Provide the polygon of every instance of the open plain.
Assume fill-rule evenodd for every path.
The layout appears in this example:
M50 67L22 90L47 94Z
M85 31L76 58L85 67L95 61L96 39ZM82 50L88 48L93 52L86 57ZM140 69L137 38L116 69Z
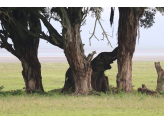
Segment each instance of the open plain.
M121 115L126 116L135 116L133 115L142 116L152 116L157 115L164 116L164 106L163 104L164 100L164 96L162 95L148 96L150 95L141 94L137 92L137 88L141 87L142 84L144 84L151 90L155 90L157 83L157 75L156 70L154 65L154 61L161 61L162 68L164 68L164 62L163 58L158 59L154 58L149 60L151 61L133 60L133 66L132 79L133 83L134 94L128 94L122 93L116 94L106 93L108 94L99 93L99 95L77 96L71 96L67 94L61 94L60 91L53 93L48 92L50 90L62 88L64 85L65 77L65 73L69 66L66 60L64 57L60 57L57 62L50 60L58 60L52 56L52 58L48 57L40 58L42 74L42 79L44 90L48 93L43 95L41 94L31 94L27 95L24 91L23 87L25 86L21 73L22 69L20 62L16 63L13 58L5 59L0 56L0 61L3 62L6 60L11 63L0 63L0 87L4 85L4 88L0 90L0 116L7 116L23 116L21 115L28 116L42 116L46 115L53 116L82 116L97 116L101 115L110 116L116 115L119 116ZM116 85L117 64L115 61L112 65L112 69L104 72L108 77L110 85L115 87ZM60 61L62 63L56 63Z

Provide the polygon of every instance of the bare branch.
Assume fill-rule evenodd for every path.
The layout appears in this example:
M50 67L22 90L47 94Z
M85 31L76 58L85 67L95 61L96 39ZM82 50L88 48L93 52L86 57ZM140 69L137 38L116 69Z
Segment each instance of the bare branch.
M105 35L108 41L108 46L110 43L111 48L113 46L111 44L105 31L103 28L103 26L102 26L98 16L98 6L97 8L97 13L96 11L98 21L103 31L103 32Z
M57 30L53 28L53 27L44 16L39 13L35 11L31 8L27 8L30 10L31 10L32 13L43 21L44 24L47 28L49 32L50 36L46 35L43 31L36 29L38 28L33 28L33 30L34 30L39 33L34 33L34 32L29 30L18 22L17 20L13 19L14 22L15 20L16 26L22 27L20 28L25 31L27 33L35 37L44 39L45 40L46 40L53 45L57 46L62 49L63 49L63 39L61 35L56 31ZM54 41L55 38L55 43ZM52 36L53 34L53 38Z
M83 17L82 22L83 22L85 18L86 18L88 13L89 13L89 7L87 7L86 11L84 7L84 10L85 16Z
M91 62L91 61L93 57L95 53L96 55L96 51L91 52L93 53L88 54L87 58L85 59L89 62Z
M90 46L91 46L91 41L90 40L94 35L96 39L99 41L98 38L95 36L96 23L97 23L97 19L103 31L102 35L103 34L103 39L100 40L104 40L104 35L105 35L108 41L108 46L110 44L111 47L113 46L111 44L108 38L109 35L110 37L113 37L113 36L110 36L110 35L106 34L105 30L103 29L103 26L101 24L100 20L99 20L99 16L98 16L98 7L96 8L96 14L97 14L97 16L96 15L95 26L94 26L94 30L91 37L89 38ZM108 36L107 35L108 35Z
M92 35L89 39L90 45L91 47L91 43L90 39L94 36L95 36L98 41L99 41L97 37L93 34L95 34L96 25L97 21L97 19L96 17L94 29Z

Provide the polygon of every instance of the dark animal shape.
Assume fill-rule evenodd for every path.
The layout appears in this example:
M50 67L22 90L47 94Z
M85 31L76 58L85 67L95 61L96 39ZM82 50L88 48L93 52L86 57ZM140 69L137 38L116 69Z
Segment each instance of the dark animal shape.
M104 92L109 91L109 87L108 78L109 77L105 76L104 71L108 69L111 69L111 65L109 64L113 63L113 61L117 59L117 57L118 47L116 48L111 52L102 52L95 57L91 62L92 69L91 82L92 88L96 91L100 91ZM65 78L65 84L62 90L62 92L67 92L71 87L73 92L75 89L75 84L72 74L71 69L69 68L66 73Z

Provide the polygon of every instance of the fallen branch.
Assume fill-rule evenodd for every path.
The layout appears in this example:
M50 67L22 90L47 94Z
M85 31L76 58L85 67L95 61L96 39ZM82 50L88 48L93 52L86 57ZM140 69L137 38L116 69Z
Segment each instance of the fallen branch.
M157 94L157 92L156 91L152 91L148 89L147 88L144 83L143 85L142 83L142 88L138 88L138 92L145 93L151 95Z

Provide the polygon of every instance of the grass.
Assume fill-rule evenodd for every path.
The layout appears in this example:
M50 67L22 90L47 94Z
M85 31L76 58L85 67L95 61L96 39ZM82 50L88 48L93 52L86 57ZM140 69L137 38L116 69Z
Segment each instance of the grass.
M0 92L0 115L15 116L37 115L42 116L46 115L53 116L72 116L76 115L91 116L99 116L103 115L107 116L112 115L110 116L116 115L131 116L138 115L136 116L159 115L164 115L164 106L163 104L164 100L164 96L160 95L153 96L149 96L144 94L140 94L136 92L137 88L144 84L151 90L155 90L157 83L157 75L155 67L153 62L133 62L133 82L135 93L133 94L126 94L122 93L118 94L108 94L100 93L100 96L95 95L83 96L70 96L63 94L59 92L53 93L47 93L46 95L34 94L28 95L23 91L17 89L22 89L25 85L21 73L22 69L21 64L17 63L10 64L6 63L0 63L0 86L5 86ZM62 88L64 84L65 77L65 73L69 66L68 64L64 63L42 63L42 77L43 85L46 92L53 89ZM112 64L112 69L105 72L108 77L110 85L116 86L116 82L117 66L116 62ZM164 62L160 62L163 69L164 67ZM10 91L12 90L17 90L19 91Z

